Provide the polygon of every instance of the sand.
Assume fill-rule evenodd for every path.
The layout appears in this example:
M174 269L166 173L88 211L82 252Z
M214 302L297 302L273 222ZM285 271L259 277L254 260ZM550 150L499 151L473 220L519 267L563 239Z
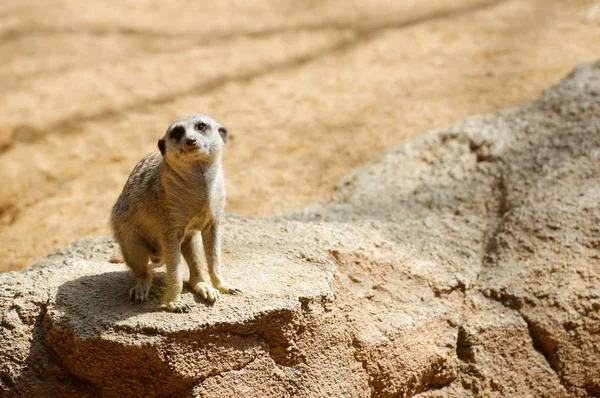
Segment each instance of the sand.
M432 128L441 127L474 114L488 113L529 101L579 63L594 60L600 53L600 2L586 0L550 1L546 0L478 1L457 0L355 1L350 8L345 1L222 1L215 5L184 1L124 3L116 0L86 4L71 0L54 2L52 8L35 1L10 1L0 4L0 166L3 182L0 187L0 272L23 268L30 262L78 238L106 234L109 211L131 169L142 156L156 148L156 142L174 117L202 111L227 125L232 135L225 154L229 212L260 216L276 214L329 198L338 179L351 169L372 159L379 153Z

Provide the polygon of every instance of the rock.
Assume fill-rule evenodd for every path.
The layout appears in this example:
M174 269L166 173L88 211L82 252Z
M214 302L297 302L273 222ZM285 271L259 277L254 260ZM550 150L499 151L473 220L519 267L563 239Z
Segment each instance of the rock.
M600 185L600 104L595 94L600 88L600 63L583 65L533 103L491 115L476 117L425 135L394 150L340 180L332 203L315 204L299 212L263 220L229 216L225 228L226 275L245 292L242 296L227 296L208 306L187 290L182 297L194 307L190 314L173 314L156 309L164 286L160 270L148 304L134 305L126 297L132 281L123 265L108 263L118 249L109 238L84 239L38 262L25 271L0 274L0 390L3 396L75 395L166 396L318 396L431 397L520 396L573 397L600 396Z

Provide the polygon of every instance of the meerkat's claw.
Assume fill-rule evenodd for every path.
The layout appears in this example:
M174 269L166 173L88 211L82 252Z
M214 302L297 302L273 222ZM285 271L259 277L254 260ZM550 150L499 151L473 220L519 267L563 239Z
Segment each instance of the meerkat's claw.
M131 300L140 303L145 301L148 299L149 293L151 286L151 280L149 284L147 281L138 280L135 286L130 289L129 294Z
M188 304L184 304L177 306L175 312L182 313L187 313L191 311L191 306Z
M166 309L172 312L179 313L188 313L191 311L191 307L189 304L181 302L168 302L170 303L162 304L161 307Z
M230 294L235 295L240 294L243 292L241 290L225 282L221 282L217 287L217 289L221 292L226 294Z
M220 298L220 292L209 284L205 282L199 282L192 287L194 291L200 295L204 299L210 302L214 302Z

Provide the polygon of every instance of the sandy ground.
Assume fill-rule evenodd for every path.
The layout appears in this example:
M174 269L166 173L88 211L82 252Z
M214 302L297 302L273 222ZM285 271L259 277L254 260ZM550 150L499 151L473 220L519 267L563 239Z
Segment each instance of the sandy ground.
M542 88L562 78L575 64L596 59L600 53L600 2L587 0L514 0L496 1L454 0L354 1L350 7L344 0L310 1L221 1L216 5L195 1L102 2L58 1L51 6L42 1L13 0L0 3L0 171L0 271L22 268L35 259L78 238L107 233L108 214L129 172L142 156L156 148L156 142L172 118L201 111L228 125L232 135L225 157L229 212L265 216L329 198L336 181L350 169L368 161L379 153L420 133L467 117L523 103L539 95Z

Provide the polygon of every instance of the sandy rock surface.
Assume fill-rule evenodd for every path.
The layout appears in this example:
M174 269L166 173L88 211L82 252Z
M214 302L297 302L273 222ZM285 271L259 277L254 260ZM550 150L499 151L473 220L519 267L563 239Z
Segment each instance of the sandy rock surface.
M6 0L0 1L0 262L0 272L19 269L79 238L108 234L108 214L133 166L146 154L157 149L155 144L173 118L195 112L207 113L228 126L232 138L226 147L224 165L228 183L228 212L250 216L267 216L300 208L315 200L328 201L335 183L350 170L421 133L474 115L492 112L536 99L544 88L565 76L577 64L595 60L600 52L600 6L597 0L347 0L307 1L285 0L157 1Z
M140 396L272 396L477 397L573 397L600 396L600 125L600 63L580 66L572 74L533 103L487 116L476 117L425 135L386 154L369 165L351 172L340 181L333 201L269 220L229 216L225 230L226 275L245 292L242 296L227 296L208 306L187 290L182 297L194 307L190 314L174 314L156 310L164 285L160 271L148 303L135 305L126 297L132 282L124 267L106 262L118 252L110 238L83 239L43 259L25 271L0 274L0 391L3 396L34 396L56 394Z

